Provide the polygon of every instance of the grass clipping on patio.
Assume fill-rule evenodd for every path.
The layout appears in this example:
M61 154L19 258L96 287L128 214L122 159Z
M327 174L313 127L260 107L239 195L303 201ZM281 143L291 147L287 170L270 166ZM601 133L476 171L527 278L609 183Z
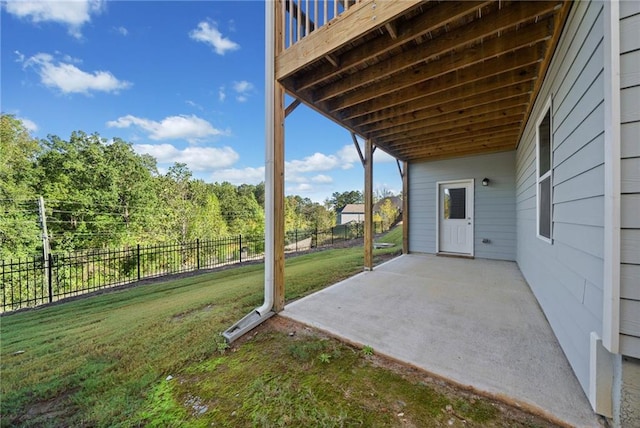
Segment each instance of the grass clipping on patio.
M468 395L443 394L424 383L406 378L375 363L374 356L313 332L292 335L264 326L241 346L229 349L219 333L262 302L263 265L253 265L146 285L40 309L2 317L0 332L2 340L1 426L295 426L396 426L405 425L514 426L515 421L501 412L495 403ZM287 299L297 298L343 279L362 270L362 247L319 252L288 259L286 263ZM398 247L376 251L377 257L396 251ZM386 239L397 240L397 231Z

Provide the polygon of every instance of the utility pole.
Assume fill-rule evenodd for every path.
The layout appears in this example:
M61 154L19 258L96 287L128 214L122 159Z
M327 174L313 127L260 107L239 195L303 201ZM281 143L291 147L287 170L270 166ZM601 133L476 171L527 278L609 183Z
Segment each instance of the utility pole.
M39 217L41 225L42 235L43 254L43 258L44 264L43 263L44 271L43 279L44 281L44 285L46 288L49 282L48 274L49 276L50 248L47 226L46 220L45 205L44 198L40 195L38 200L39 212Z

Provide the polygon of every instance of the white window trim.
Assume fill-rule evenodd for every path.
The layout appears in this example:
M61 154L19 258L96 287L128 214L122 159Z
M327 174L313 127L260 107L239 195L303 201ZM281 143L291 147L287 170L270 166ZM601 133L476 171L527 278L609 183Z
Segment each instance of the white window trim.
M621 257L620 252L621 216L620 212L621 174L621 155L620 66L620 6L618 1L605 2L604 9L604 83L604 136L605 140L604 165L604 270L603 297L603 321L602 344L610 353L620 353L620 269Z
M535 173L536 181L536 236L541 240L550 244L553 244L553 162L553 121L552 98L549 96L536 122L535 128L536 138L536 169ZM550 167L548 172L541 177L539 173L540 169L540 141L539 128L548 110L550 113L550 132L551 136L550 147ZM540 197L541 199L540 185L541 181L545 180L546 178L550 178L550 237L548 238L540 234Z

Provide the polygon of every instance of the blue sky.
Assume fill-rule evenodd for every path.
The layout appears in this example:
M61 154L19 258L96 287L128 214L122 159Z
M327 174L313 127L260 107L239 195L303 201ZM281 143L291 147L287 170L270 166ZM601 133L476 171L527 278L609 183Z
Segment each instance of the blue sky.
M24 121L35 137L44 138L51 133L67 140L73 130L97 132L106 139L117 137L133 143L135 151L156 156L161 173L175 162L185 162L197 177L209 182L258 183L264 179L264 3L256 1L110 1L85 0L33 2L10 0L1 6L1 107L3 113L13 114ZM298 194L320 202L335 192L363 188L363 171L349 133L307 107L300 106L286 119L286 194ZM401 184L395 160L378 150L374 158L374 189L387 189L397 193Z

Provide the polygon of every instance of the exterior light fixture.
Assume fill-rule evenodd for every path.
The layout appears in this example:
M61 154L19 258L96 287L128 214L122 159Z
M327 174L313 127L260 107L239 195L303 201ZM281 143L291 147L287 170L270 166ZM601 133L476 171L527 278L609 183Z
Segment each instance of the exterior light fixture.
M482 181L482 185L484 186L488 186L490 182L491 181L487 178L484 178Z

